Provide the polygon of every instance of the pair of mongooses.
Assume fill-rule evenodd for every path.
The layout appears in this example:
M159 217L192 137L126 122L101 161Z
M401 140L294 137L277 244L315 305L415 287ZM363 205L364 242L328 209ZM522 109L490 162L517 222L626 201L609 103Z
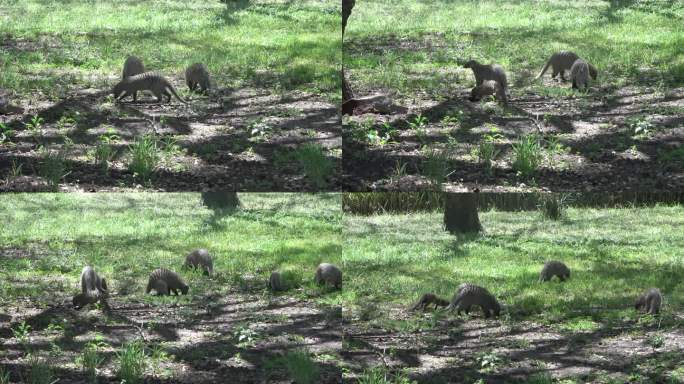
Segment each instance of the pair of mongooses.
M72 302L73 305L77 310L89 304L96 304L99 300L106 308L107 306L106 298L108 291L107 283L105 279L100 277L90 265L83 268L80 279L81 281L81 292L73 297Z
M643 294L639 296L635 302L635 309L651 314L658 314L662 303L662 293L656 288L651 288ZM560 281L564 281L570 277L570 270L565 264L559 261L553 260L545 262L545 263L540 274L539 282L549 281L555 276L559 277Z
M485 288L469 283L463 283L458 288L456 293L450 302L432 293L427 293L422 296L418 302L411 307L411 310L422 309L426 309L432 304L435 308L440 307L446 307L447 310L456 310L459 315L463 309L467 315L473 305L481 308L485 317L496 316L500 316L501 307L499 303L493 295Z
M342 271L336 265L328 263L322 263L317 266L314 277L315 284L320 285L326 284L325 285L334 287L336 289L341 289L342 285ZM270 276L268 285L271 290L276 291L282 291L287 289L286 284L284 280L283 275L280 271L275 271Z
M129 95L133 96L133 102L137 101L137 92L145 90L151 91L161 104L163 101L163 96L167 96L169 103L173 94L180 102L187 104L186 101L179 97L175 89L168 80L158 73L145 71L145 66L140 58L133 56L129 56L125 62L121 81L115 86L112 92L118 101ZM205 65L201 63L194 63L185 70L186 83L191 91L193 92L198 86L204 94L210 87L210 80L208 71Z
M565 75L565 71L569 70L571 75L571 79L573 83L573 88L588 88L589 77L596 81L597 77L597 71L595 67L579 57L578 55L570 51L561 51L553 54L549 59L537 77L537 79L541 78L550 66L552 67L552 78L556 78L559 74L562 81L566 81Z
M487 65L481 64L475 60L470 60L463 65L464 68L469 68L473 70L474 75L476 82L476 86L471 92L471 100L476 101L487 95L496 95L497 99L504 103L508 103L508 90L507 77L504 69L500 65L494 64Z

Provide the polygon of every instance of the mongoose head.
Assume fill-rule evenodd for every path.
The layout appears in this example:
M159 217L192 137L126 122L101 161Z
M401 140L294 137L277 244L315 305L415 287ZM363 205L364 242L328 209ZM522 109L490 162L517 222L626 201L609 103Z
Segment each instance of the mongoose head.
M473 68L479 64L476 60L469 60L463 64L463 67L466 68Z
M641 309L645 304L645 296L643 295L637 298L634 305L634 308L637 310Z
M120 98L124 92L122 82L119 82L113 87L112 92L115 98L116 99Z

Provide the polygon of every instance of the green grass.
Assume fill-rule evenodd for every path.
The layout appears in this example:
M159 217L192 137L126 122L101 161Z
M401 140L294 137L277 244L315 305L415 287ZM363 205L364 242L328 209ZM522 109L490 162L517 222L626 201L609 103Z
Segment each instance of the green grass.
M18 250L21 256L6 258L0 271L0 302L10 303L18 298L30 298L35 305L46 304L72 296L77 289L80 272L84 265L91 264L107 279L111 290L132 300L141 298L156 303L163 300L144 296L148 273L157 267L165 267L179 272L191 288L188 296L170 300L192 301L194 295L203 296L210 287L227 291L240 283L243 276L252 275L263 281L264 291L271 271L290 268L302 271L306 283L312 281L316 264L325 261L339 264L341 227L340 194L240 194L241 209L229 215L217 215L201 205L199 194L190 193L70 194L9 194L0 199L0 222L11 224L0 227L0 249ZM214 255L214 268L219 285L204 280L201 274L181 271L185 255L195 248L207 248ZM321 297L320 301L335 300L338 294L334 292Z
M147 357L144 350L144 346L139 342L133 342L122 346L121 350L117 355L119 362L118 376L127 383L136 384L143 381L143 375L147 365Z
M526 82L540 71L548 57L555 51L569 49L586 58L599 69L599 83L633 83L670 86L684 83L684 55L680 47L684 46L684 4L666 0L620 1L555 1L547 0L525 1L488 0L474 2L462 0L453 1L377 0L357 3L352 12L345 33L345 62L356 88L388 88L408 92L425 89L450 91L454 83L472 82L472 74L459 67L457 61L472 59L502 64L509 74L509 83Z
M133 54L142 58L147 68L169 75L180 76L188 65L195 62L204 62L209 69L213 79L221 87L263 86L286 90L297 89L323 93L332 99L339 99L339 64L341 60L341 29L340 2L331 0L307 0L294 2L283 0L228 1L227 5L217 0L194 2L160 0L136 2L74 0L69 2L32 0L26 1L7 0L0 3L0 33L7 45L0 53L0 87L12 89L20 93L37 88L50 95L59 96L67 89L91 86L103 89L108 77L119 77L126 55Z
M684 206L657 206L650 208L598 209L568 208L562 221L542 220L538 212L481 212L480 217L485 233L480 236L457 239L442 230L442 213L384 214L368 216L345 215L345 244L343 248L343 264L345 275L344 305L361 312L368 303L407 307L424 292L432 292L450 298L460 283L470 282L485 286L504 304L504 316L562 323L564 328L579 330L591 329L595 323L636 316L632 306L634 298L648 287L657 286L664 292L666 305L665 316L679 310L683 302L684 288L681 277L684 270L682 227L684 223ZM565 283L537 283L538 274L544 261L550 259L562 259L572 270L571 279ZM375 314L385 312L374 309Z

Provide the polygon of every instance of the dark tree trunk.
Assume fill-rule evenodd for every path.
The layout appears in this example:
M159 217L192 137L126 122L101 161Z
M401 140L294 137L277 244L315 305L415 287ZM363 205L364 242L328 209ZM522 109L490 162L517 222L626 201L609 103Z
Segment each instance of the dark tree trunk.
M344 32L347 24L347 21L355 4L355 0L342 0L342 33L344 36Z
M342 98L343 102L347 102L353 98L353 93L351 88L347 80L345 75L344 68L342 70Z
M477 210L478 193L447 193L445 196L444 223L446 230L453 234L474 233L480 232L482 229Z
M204 205L211 209L218 210L237 210L240 206L240 202L238 197L237 192L220 191L212 191L208 192L202 192L201 195Z

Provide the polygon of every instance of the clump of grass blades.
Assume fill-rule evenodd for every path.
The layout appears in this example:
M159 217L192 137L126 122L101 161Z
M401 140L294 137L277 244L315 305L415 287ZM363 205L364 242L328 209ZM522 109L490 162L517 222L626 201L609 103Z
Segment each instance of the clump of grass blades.
M38 168L38 173L41 177L45 178L49 186L54 190L56 190L62 178L69 174L68 168L66 162L66 156L61 150L48 149L42 147L39 151L43 157Z
M540 194L539 201L537 207L543 218L553 220L561 220L566 214L570 198L570 195L564 194Z
M295 157L300 164L305 174L312 186L319 189L325 187L327 183L326 179L332 172L334 165L332 161L326 157L325 152L323 147L319 145L311 143L308 143L298 148L295 152Z
M308 384L317 383L319 378L319 368L313 360L308 352L304 350L297 350L288 353L283 358L283 363L288 372L289 376L298 384Z
M525 135L520 138L518 143L512 145L514 157L513 168L520 173L523 177L527 177L533 174L538 168L541 163L543 156L543 152L538 135Z
M88 379L92 383L97 383L97 368L105 359L99 355L98 351L98 347L96 343L88 343L80 355L77 359L77 364L81 365L84 372Z
M31 384L50 384L54 383L53 378L53 374L51 369L49 365L42 359L34 355L31 355L28 360L28 382Z
M118 135L114 134L105 134L100 136L94 152L95 163L100 166L103 172L107 171L109 167L109 162L112 161L116 153L116 150L113 144L115 144L119 139Z
M123 346L121 350L117 355L119 362L119 367L118 376L128 384L134 384L141 383L143 378L143 374L147 364L146 358L143 345L139 342L133 342Z
M362 215L369 215L389 212L406 213L426 211L434 211L444 208L443 193L430 191L421 191L416 193L398 192L369 192L347 193L343 194L342 202L344 212Z
M136 139L134 143L129 146L129 149L131 153L131 161L129 165L130 170L144 181L148 181L160 161L160 155L157 141L153 136L145 135Z
M411 380L404 374L392 375L384 369L380 368L373 368L363 372L358 382L360 384L412 384L417 382Z
M0 366L0 384L9 384L10 382L10 377L9 372L6 371L5 368Z
M422 164L422 174L426 177L436 186L438 186L445 182L449 173L450 163L450 159L448 153L445 151L434 148L426 151L426 156Z

